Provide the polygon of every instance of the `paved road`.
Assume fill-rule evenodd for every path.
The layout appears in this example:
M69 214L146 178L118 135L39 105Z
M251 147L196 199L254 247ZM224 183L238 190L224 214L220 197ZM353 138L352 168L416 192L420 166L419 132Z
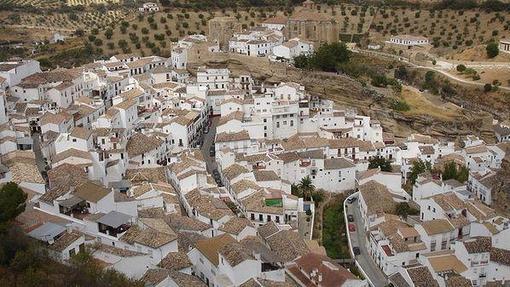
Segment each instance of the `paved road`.
M214 141L216 132L216 127L219 120L219 117L211 117L210 119L212 122L210 129L208 133L204 135L203 143L201 147L201 150L206 162L207 167L207 171L210 173L215 169L217 168L217 165L215 161L215 158L210 156L209 151L209 150L211 146Z
M351 204L347 204L347 214L352 214L354 217L354 222L356 226L356 230L355 234L351 232L351 245L354 247L359 247L361 255L357 255L356 259L372 282L376 287L383 286L387 286L387 279L383 272L379 268L368 253L366 235L365 237L364 226L361 219L361 215L359 210L358 201Z

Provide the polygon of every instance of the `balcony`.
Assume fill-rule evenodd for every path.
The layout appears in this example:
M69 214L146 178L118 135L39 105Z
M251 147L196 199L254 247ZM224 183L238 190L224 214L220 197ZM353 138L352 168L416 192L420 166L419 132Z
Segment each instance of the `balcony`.
M85 217L90 214L87 205L86 201L78 197L74 196L73 197L63 200L59 202L59 209L60 213L68 216L82 220Z

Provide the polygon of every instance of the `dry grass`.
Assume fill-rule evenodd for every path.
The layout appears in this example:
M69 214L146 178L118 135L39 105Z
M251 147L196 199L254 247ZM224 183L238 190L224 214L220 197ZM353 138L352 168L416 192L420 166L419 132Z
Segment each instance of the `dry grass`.
M454 55L451 57L453 60L479 62L479 61L490 62L510 62L510 53L500 52L497 57L491 58L487 58L486 45L479 45L474 47L465 49L465 50L459 53Z
M453 120L458 118L461 108L458 107L450 103L443 103L435 96L420 92L414 88L408 87L404 87L401 95L403 99L407 102L411 109L403 114L410 115L429 116L435 118L447 121Z

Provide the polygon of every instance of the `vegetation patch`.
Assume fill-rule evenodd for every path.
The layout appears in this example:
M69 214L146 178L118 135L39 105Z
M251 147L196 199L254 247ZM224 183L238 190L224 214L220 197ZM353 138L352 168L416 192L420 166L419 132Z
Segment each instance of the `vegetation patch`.
M328 205L324 207L323 220L323 232L322 243L326 250L329 257L335 259L346 259L350 257L349 249L346 234L346 225L343 210L343 202L346 197L339 195L336 198L332 199Z

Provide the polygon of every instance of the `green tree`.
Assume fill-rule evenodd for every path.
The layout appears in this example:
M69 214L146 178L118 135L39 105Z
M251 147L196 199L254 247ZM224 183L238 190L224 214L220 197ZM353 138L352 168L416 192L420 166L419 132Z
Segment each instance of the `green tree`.
M431 170L431 166L430 162L426 161L418 160L413 162L410 175L409 177L409 181L414 185L415 182L419 175L427 171L429 171Z
M466 66L462 64L458 64L460 65L457 65L456 70L459 72L464 72L466 70Z
M402 202L398 203L395 210L396 214L404 218L408 218L407 217L410 213L411 208L407 202Z
M456 178L459 182L463 183L467 181L469 176L469 169L467 167L463 166L458 170Z
M113 30L109 28L104 32L106 33L104 33L106 38L108 39L112 39L111 38L113 34Z
M492 58L496 57L499 53L499 48L497 43L495 42L489 42L491 43L487 44L486 49L487 56L490 58Z
M315 204L317 205L324 201L325 194L324 196L324 191L319 189L320 190L315 190L312 195L312 198Z
M368 168L371 169L380 168L382 172L383 171L388 172L392 172L391 161L379 156L378 157L374 157L369 160L369 164Z
M407 68L404 66L399 66L394 72L394 77L401 80L406 81L409 79L409 74Z
M292 185L291 183L291 194L296 196L298 197L302 197L302 193L298 185L297 185L293 183Z
M457 176L458 171L457 170L457 166L455 162L451 161L447 163L446 163L443 170L442 175L442 179L444 180L455 179Z
M426 84L431 86L434 85L435 81L435 72L431 71L427 71L425 75L425 82Z
M462 183L466 182L469 176L469 170L467 167L463 166L462 165L459 169L454 161L450 161L445 164L445 165L442 171L442 179L445 180L454 179Z
M298 185L298 186L301 191L303 195L303 199L306 200L310 199L315 189L315 187L312 182L309 176L305 176L307 177L302 178Z
M295 68L306 69L310 68L309 57L305 55L300 55L295 57L294 58L293 60Z
M324 71L332 72L336 72L336 68L338 64L344 63L349 61L350 53L346 47L345 43L340 43L336 43L328 44L321 45L318 50L313 54L312 61L314 66Z
M6 227L6 224L10 222L14 219L25 210L27 195L17 184L13 182L9 182L3 186L0 190L0 229Z
M485 84L483 90L484 88L484 92L487 92L485 93L492 91L492 85L490 83L486 83L488 84Z

